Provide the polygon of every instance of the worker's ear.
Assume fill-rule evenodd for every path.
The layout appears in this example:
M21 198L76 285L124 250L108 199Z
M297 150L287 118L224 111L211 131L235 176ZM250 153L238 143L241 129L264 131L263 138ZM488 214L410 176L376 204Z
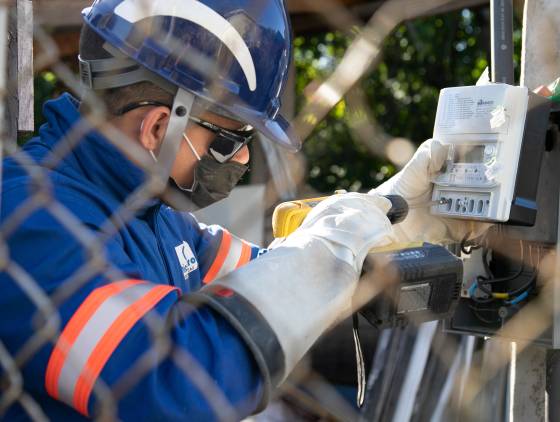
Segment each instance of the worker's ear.
M156 107L145 114L145 115L140 128L140 134L139 139L144 148L157 154L166 132L169 122L170 110L165 107Z

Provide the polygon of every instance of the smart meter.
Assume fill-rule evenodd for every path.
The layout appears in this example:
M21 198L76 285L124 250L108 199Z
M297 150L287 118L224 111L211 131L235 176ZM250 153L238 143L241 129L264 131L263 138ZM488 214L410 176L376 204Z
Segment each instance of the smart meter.
M441 204L432 207L431 212L440 216L526 225L533 225L536 213L536 197L540 164L542 157L550 107L548 100L529 92L527 88L499 84L468 86L443 89L440 94L433 137L448 146L448 154L444 167L434 178L433 201L441 200Z

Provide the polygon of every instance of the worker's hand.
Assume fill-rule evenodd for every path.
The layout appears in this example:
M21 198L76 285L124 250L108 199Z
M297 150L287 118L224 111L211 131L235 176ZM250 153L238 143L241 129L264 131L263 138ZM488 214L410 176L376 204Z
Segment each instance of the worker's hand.
M391 224L386 215L391 206L391 202L382 196L375 194L346 193L332 196L318 204L307 216L302 224L291 236L296 236L301 232L324 240L332 252L339 258L349 263L359 275L364 260L368 252L372 247L386 245L396 241Z
M218 303L217 309L232 321L230 315L244 315L244 323L233 326L242 326L248 337L255 336L250 343L253 350L260 348L257 356L262 356L262 362L273 362L268 368L283 372L267 378L277 382L282 381L321 334L352 313L352 302L358 283L362 264L370 247L394 243L391 225L386 215L391 206L390 201L375 194L347 193L333 196L319 203L308 215L303 224L280 244L260 257L216 280L199 291L197 295L211 298L211 303ZM230 291L244 300L223 296L221 290ZM272 347L276 339L281 347ZM239 307L251 304L245 309ZM283 359L283 366L277 363Z
M397 194L403 196L412 205L431 201L432 187L432 179L441 169L446 159L449 149L436 140L430 139L421 145L413 157L401 171L376 189L370 192L384 195L391 194ZM428 241L434 243L439 243L460 241L467 236L471 238L479 236L489 228L491 224L436 217L430 213L430 207L411 209L407 218L401 223L395 226L395 232L399 242L422 241Z

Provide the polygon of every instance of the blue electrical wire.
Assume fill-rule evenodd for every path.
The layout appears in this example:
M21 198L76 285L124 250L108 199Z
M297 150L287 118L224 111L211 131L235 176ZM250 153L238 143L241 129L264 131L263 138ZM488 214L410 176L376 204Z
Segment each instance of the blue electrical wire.
M516 297L513 300L509 301L504 302L509 305L514 305L526 299L527 298L530 291L530 290L531 289L527 290L520 295Z
M468 291L469 297L473 297L477 287L477 282L476 279L470 287Z

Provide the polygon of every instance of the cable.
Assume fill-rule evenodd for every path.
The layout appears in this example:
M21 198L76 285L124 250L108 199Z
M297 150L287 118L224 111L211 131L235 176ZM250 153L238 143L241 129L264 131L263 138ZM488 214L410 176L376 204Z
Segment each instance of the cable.
M506 302L506 305L515 305L521 302L527 298L531 289L530 287L529 289L528 289L520 295L513 299L513 300Z
M540 248L537 247L537 263L529 281L522 286L514 290L509 292L511 296L515 296L521 293L522 295L526 293L528 297L528 291L532 288L534 283L535 283L537 278L540 265ZM530 256L531 266L533 266L532 248L530 244Z
M471 298L474 302L481 303L489 303L494 300L492 296L492 291L483 284L486 280L493 277L492 271L490 269L488 263L488 255L490 251L488 248L484 248L482 256L483 264L487 277L481 276L477 276L475 281L469 290L469 294ZM483 299L474 297L477 288L489 296L489 298Z
M469 286L468 293L469 297L475 296L474 295L474 294L478 285L478 281L474 281L470 287Z
M533 264L533 258L532 245L529 245L529 255L530 267L535 268L530 277L529 281L524 284L520 287L514 290L502 292L493 292L489 285L495 283L500 283L512 281L522 276L525 270L525 254L523 242L520 240L520 259L521 263L518 269L513 275L502 277L495 277L490 268L488 260L490 249L485 246L482 257L483 265L487 276L478 276L473 284L469 289L469 295L472 301L479 305L488 304L498 300L502 300L505 306L514 306L527 299L532 288L536 280L540 263L540 250L537 248L538 259L536 268ZM491 312L497 312L497 309L491 308L481 308L469 305L479 320L488 323L495 323L483 317L478 313L482 311ZM478 289L487 295L487 298L475 298L476 289Z
M475 250L482 248L482 243L485 239L486 238L486 234L484 234L481 238L481 242L479 243L475 242L476 239L471 240L471 244L467 244L468 240L469 237L472 232L468 231L466 234L463 238L460 243L460 248L462 253L468 255L472 254L472 251ZM467 250L466 247L470 247Z
M495 320L494 321L480 315L480 312L490 312L497 313L498 309L490 308L479 308L475 306L471 305L469 305L469 307L474 313L477 318L481 321L487 324L497 324L501 322L501 320L499 317Z
M477 288L490 297L492 297L493 293L491 289L488 287L484 285L488 279L486 277L482 276L477 276L476 280Z
M502 320L499 316L499 310L500 306L510 307L514 309L519 309L521 303L529 299L530 294L536 286L541 260L540 253L540 247L536 246L537 251L536 266L533 254L533 245L529 244L529 261L528 266L534 270L530 274L527 270L525 251L523 242L520 240L520 265L513 275L502 277L495 277L489 265L489 257L491 250L485 244L482 256L482 260L486 275L478 276L473 284L469 289L469 294L470 298L473 303L468 305L477 319L486 324L499 324ZM490 286L494 283L505 282L509 282L520 278L521 277L528 277L528 281L521 286L515 289L503 292L493 292ZM478 298L474 296L477 289L485 293L489 297L483 298ZM490 313L495 315L495 320L484 315L484 313ZM496 301L501 301L502 305L496 306L500 303ZM465 245L461 245L463 250Z
M535 271L532 275L528 282L526 283L521 287L510 292L508 292L511 296L515 296L523 292L531 287L532 285L536 280L537 272Z
M486 272L488 278L494 278L493 272L491 270L489 266L488 260L488 256L491 251L489 248L485 248L483 254L482 258L483 260L483 265Z
M493 276L485 280L484 283L487 284L503 282L511 281L519 277L523 272L525 268L524 258L524 254L523 241L520 241L520 258L521 264L516 273L510 276L494 278ZM489 265L485 256L483 256L483 262L485 267L489 272Z

